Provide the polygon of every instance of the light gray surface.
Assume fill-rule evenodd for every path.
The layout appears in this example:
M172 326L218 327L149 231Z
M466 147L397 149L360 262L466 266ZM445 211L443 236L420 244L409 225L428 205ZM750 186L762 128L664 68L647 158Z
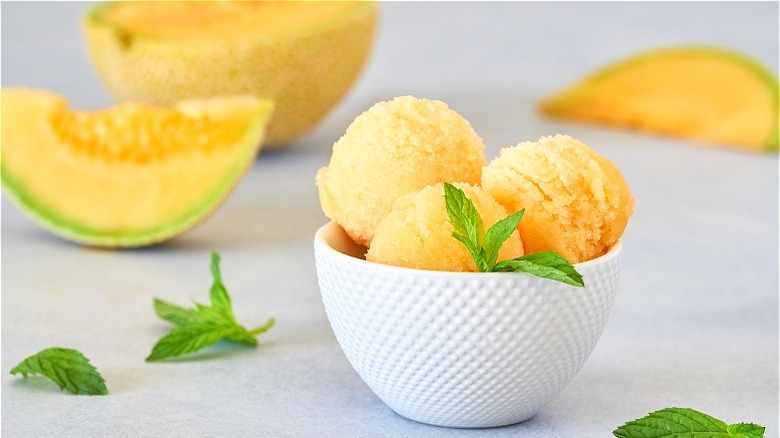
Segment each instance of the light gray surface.
M78 247L51 236L26 219L2 197L2 433L3 437L62 436L470 436L605 437L621 423L667 406L690 406L730 422L753 421L768 427L766 437L778 436L778 158L691 146L686 143L541 119L532 109L538 100L594 68L635 51L675 43L716 44L743 50L778 71L778 3L441 3L385 3L380 34L371 64L350 96L315 132L279 153L264 153L228 201L210 219L186 235L152 249L107 251ZM452 430L414 423L393 413L371 393L348 364L332 334L319 297L312 252L312 235L326 220L320 210L313 180L316 169L327 163L331 145L358 113L377 101L404 94L441 99L468 118L487 143L489 159L502 147L550 133L567 133L586 142L620 166L636 197L636 209L625 236L625 265L618 299L596 351L567 388L533 419L518 425L492 430ZM98 108L111 103L88 63L77 24L82 3L2 3L2 84L48 88L67 95L78 108ZM222 344L175 363L146 364L143 359L168 327L152 313L152 296L184 304L191 298L205 300L209 288L208 254L213 248L223 255L223 274L241 322L257 325L273 314L279 322L254 350ZM108 397L78 397L59 392L49 380L12 378L7 371L25 356L52 345L75 347L91 358L107 379Z

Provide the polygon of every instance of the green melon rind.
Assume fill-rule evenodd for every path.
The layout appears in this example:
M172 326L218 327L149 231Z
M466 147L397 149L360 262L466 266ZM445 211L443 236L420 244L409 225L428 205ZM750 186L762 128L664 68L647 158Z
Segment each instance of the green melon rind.
M163 224L137 231L107 230L100 230L88 227L70 219L59 216L57 212L40 203L24 189L24 185L13 176L4 165L0 165L0 174L3 190L17 206L43 228L67 240L88 246L119 248L128 248L146 246L161 242L185 232L205 219L224 201L253 162L259 151L269 117L274 105L270 100L261 100L252 123L239 142L242 146L243 153L218 186L199 203L180 216Z
M719 47L699 46L681 46L647 51L607 66L600 69L586 77L570 88L558 94L543 102L543 106L557 112L557 108L565 105L567 100L576 99L578 95L587 94L587 89L619 71L648 61L660 56L686 54L702 54L717 55L737 62L753 73L765 85L772 95L776 97L780 96L780 84L777 77L756 60L742 53ZM780 103L778 99L773 99L775 112L774 122L763 148L765 152L778 152L780 140Z

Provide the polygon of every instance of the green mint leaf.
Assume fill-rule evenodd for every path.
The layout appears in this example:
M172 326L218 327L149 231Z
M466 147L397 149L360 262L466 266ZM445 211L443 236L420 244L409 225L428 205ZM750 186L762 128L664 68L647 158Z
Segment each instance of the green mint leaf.
M217 252L213 251L211 253L211 266L210 266L213 278L213 283L210 292L210 298L211 306L218 312L222 313L226 319L235 322L235 316L232 307L232 303L225 287L222 282L220 267L220 257Z
M242 327L232 326L222 326L207 322L205 323L192 323L175 327L166 335L158 340L149 356L145 360L149 362L158 361L170 357L178 356L197 351L229 337L241 331Z
M502 261L496 264L493 269L496 272L521 272L536 276L561 282L574 286L580 287L584 287L583 278L568 261L555 251L541 251L543 252L532 253L515 259Z
M465 194L462 190L449 183L443 183L445 195L445 205L452 225L456 233L466 236L479 247L479 239L484 235L484 227L482 220L473 203Z
M158 298L154 298L154 308L156 313L159 317L168 321L176 325L182 325L192 323L199 323L206 322L207 319L194 310L181 307L162 300Z
M495 224L488 229L483 242L484 252L484 257L488 266L493 267L496 263L499 250L502 245L511 235L516 229L524 213L524 208L495 223Z
M42 374L56 383L62 390L66 390L74 394L93 395L104 395L108 393L103 377L84 355L76 350L56 347L52 347L43 350L25 359L9 371L13 376L20 372L25 379L29 375Z
M229 317L225 312L214 307L194 302L196 307L195 312L203 319L218 325L237 325L237 322Z
M484 234L484 226L482 220L473 203L465 194L462 190L449 183L443 183L444 191L445 204L450 223L453 227L453 237L462 242L472 256L480 272L485 272L490 270L481 247L480 241Z
M720 438L763 438L764 427L742 423L728 426L722 421L701 412L688 408L678 408L672 407L653 412L642 418L629 422L613 431L614 436L620 438L691 438L695 437Z
M763 438L765 431L765 427L760 426L752 423L738 423L727 426L727 430L730 438Z

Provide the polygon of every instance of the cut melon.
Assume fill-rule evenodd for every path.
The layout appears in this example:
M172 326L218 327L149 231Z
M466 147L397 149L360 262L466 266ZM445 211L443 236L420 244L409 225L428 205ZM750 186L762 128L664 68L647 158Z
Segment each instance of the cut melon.
M272 105L270 101L247 96L185 101L168 108L129 104L95 112L70 111L63 97L44 91L25 89L2 89L2 182L4 190L17 205L45 228L66 239L91 246L130 247L149 245L176 236L200 222L226 198L255 157L260 146Z
M648 52L611 65L591 75L567 90L543 102L541 108L545 114L566 119L640 130L646 132L679 137L702 143L718 144L735 148L760 151L778 149L778 78L753 60L741 54L721 49L701 47L683 47Z
M230 94L252 94L274 100L276 108L268 127L266 148L287 144L315 127L346 94L362 70L370 53L378 20L378 2L312 1L230 1L180 2L155 1L151 2L108 2L91 10L83 23L88 50L94 67L110 92L120 99L163 105L185 98L202 98Z

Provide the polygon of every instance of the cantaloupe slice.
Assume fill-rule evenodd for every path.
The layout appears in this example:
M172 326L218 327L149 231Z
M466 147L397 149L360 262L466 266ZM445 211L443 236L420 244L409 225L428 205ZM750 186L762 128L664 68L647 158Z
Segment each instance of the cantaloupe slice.
M721 49L702 47L680 47L648 52L611 65L587 77L570 88L544 101L540 107L545 114L566 119L634 129L646 132L679 137L699 142L757 151L778 149L778 78L753 60L741 54Z
M138 2L107 2L90 10L83 23L88 50L95 69L111 93L120 99L163 105L185 98L218 96L225 94L253 94L275 100L276 108L268 127L265 148L285 145L313 129L346 94L362 70L371 51L378 20L378 3L372 1L142 1Z
M19 207L45 228L66 239L87 245L111 247L132 247L152 244L179 234L200 222L226 198L257 154L273 104L255 97L228 97L208 100L183 102L168 108L129 104L95 112L70 111L63 97L44 91L25 89L2 89L2 184L5 191Z

